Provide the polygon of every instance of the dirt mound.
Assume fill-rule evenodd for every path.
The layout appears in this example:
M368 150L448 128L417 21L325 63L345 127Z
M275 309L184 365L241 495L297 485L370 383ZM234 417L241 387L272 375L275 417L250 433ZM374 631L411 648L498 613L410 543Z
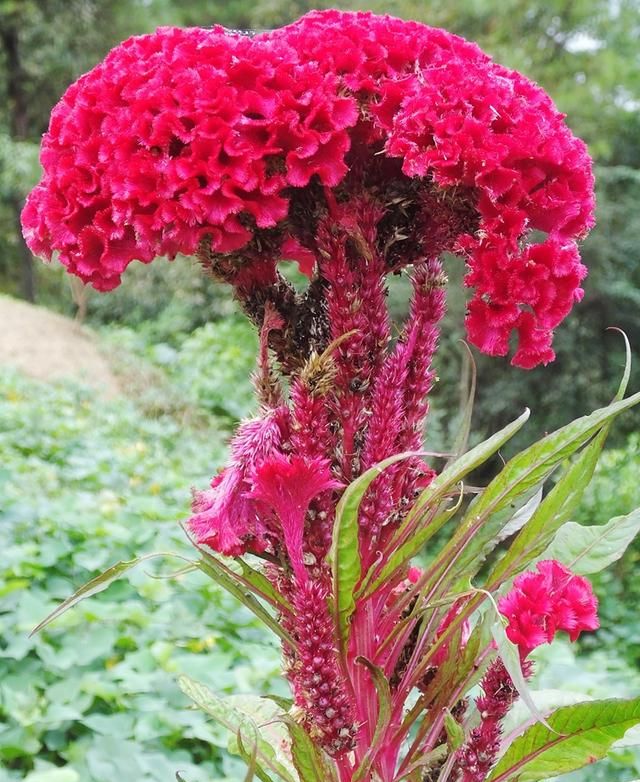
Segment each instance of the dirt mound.
M108 396L119 394L118 384L107 362L101 353L91 332L70 319L43 308L0 295L0 373L5 366L12 366L34 378L46 381L67 378L76 380L91 386Z

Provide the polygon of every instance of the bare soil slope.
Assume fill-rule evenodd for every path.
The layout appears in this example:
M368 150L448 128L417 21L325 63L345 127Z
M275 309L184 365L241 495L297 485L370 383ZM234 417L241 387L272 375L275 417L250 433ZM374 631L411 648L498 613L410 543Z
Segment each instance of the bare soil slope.
M118 383L106 360L100 351L91 332L70 319L43 308L12 298L0 295L0 374L5 366L12 366L34 378L46 381L67 378L76 380L93 387L107 396L113 396L119 393Z

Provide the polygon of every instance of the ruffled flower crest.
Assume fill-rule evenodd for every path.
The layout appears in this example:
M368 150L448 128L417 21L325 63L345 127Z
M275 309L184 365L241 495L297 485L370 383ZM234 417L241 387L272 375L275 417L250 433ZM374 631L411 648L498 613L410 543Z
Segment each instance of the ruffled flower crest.
M516 578L511 591L499 601L499 610L508 619L507 634L510 640L519 647L522 657L526 657L535 648L545 643L551 643L556 633L560 631L567 632L571 641L576 641L582 632L597 630L599 625L597 614L598 601L588 580L573 573L562 564L553 559L537 563L535 572L526 572Z
M277 453L286 436L288 425L288 413L286 408L277 408L266 413L263 417L243 423L238 429L231 443L231 463L213 478L209 490L193 492L192 515L186 524L197 542L229 556L239 556L247 551L255 553L264 551L270 547L269 532L262 515L251 497L252 486L251 477L256 467Z
M23 214L24 235L33 252L49 259L54 251L69 270L101 291L115 288L130 261L199 253L221 277L246 294L280 257L295 259L310 276L318 269L317 210L307 208L321 186L335 204L357 180L365 190L378 191L380 175L395 181L398 203L410 192L416 200L408 223L398 214L387 227L406 238L392 263L400 267L448 250L461 255L468 267L465 284L474 290L466 322L469 339L489 355L506 355L514 332L519 342L512 363L527 368L553 360L552 333L582 295L581 283L586 273L575 244L593 227L593 178L587 148L570 131L546 94L526 78L492 62L477 46L442 30L371 13L312 12L290 26L248 38L219 28L164 29L126 41L68 89L54 110L42 148L43 179L28 198ZM240 252L253 260L241 272L226 263ZM546 234L544 241L533 242L533 229Z

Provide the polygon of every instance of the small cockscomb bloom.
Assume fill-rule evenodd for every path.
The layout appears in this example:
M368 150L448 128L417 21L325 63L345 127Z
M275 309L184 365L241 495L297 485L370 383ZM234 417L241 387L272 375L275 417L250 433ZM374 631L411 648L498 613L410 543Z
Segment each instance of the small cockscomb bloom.
M553 560L537 562L536 570L523 573L516 578L512 588L498 603L499 610L508 621L506 632L509 639L519 647L523 677L528 678L533 674L533 662L525 658L536 648L545 643L551 643L557 631L565 631L574 642L583 631L598 629L597 602L590 583L584 578L574 574L562 564ZM502 721L519 694L501 659L499 658L490 665L481 682L482 695L475 699L481 722L470 731L465 743L457 753L456 762L457 779L461 782L483 782L496 761L500 750L502 735Z
M517 577L510 592L499 601L499 609L508 621L506 632L510 640L519 647L523 658L540 645L551 642L558 631L565 631L574 642L583 631L593 631L599 627L597 613L598 601L588 580L573 573L559 562L549 560L537 563L537 572L526 572Z
M435 258L445 250L459 254L467 263L466 285L474 290L466 322L469 339L489 355L506 355L514 332L518 343L512 363L527 368L553 360L552 333L582 295L581 283L586 273L576 246L593 224L593 184L591 162L583 143L573 136L546 94L526 78L492 62L477 46L445 31L372 13L312 12L288 27L247 38L218 27L209 30L162 28L153 34L132 38L115 48L103 62L72 85L55 108L42 147L43 179L29 197L23 213L24 234L32 251L49 259L54 251L67 269L100 290L115 288L130 261L197 253L246 298L258 284L274 283L279 258L295 259L310 276L321 270L322 250L316 238L324 210L347 204L349 191L371 193L385 218L374 244L387 249L386 270Z
M299 584L304 583L308 578L304 563L303 539L306 515L312 500L325 491L342 488L342 484L332 478L328 462L320 459L310 459L300 455L287 456L275 453L255 466L251 478L251 491L248 496L262 504L273 513L282 529L282 536L293 571Z

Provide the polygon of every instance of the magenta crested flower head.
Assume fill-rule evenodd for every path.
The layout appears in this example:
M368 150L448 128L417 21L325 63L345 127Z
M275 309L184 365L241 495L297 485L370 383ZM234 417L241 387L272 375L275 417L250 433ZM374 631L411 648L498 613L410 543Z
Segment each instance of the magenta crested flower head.
M433 259L445 250L460 255L467 264L466 285L473 289L466 322L469 339L489 355L506 355L513 332L518 338L513 364L527 368L553 360L552 333L582 295L580 284L586 273L575 244L592 227L594 202L591 162L583 143L573 136L543 90L519 74L494 63L478 47L444 31L388 17L333 11L313 12L288 27L250 37L224 30L162 28L153 34L128 39L68 89L54 111L42 148L43 179L28 199L23 215L24 234L32 251L49 259L54 251L68 270L100 290L116 288L129 262L197 253L216 275L233 285L241 298L255 309L259 289L278 283L277 264L282 257L297 260L311 277L323 273L322 220L327 211L337 215L356 193L374 202L377 216L370 221L387 272Z
M508 619L507 635L511 641L519 647L523 658L540 645L551 642L558 631L566 631L572 641L576 641L582 631L594 631L600 626L597 614L598 601L588 580L575 574L554 559L537 563L535 572L526 572L515 578L512 590L499 601L499 610Z

